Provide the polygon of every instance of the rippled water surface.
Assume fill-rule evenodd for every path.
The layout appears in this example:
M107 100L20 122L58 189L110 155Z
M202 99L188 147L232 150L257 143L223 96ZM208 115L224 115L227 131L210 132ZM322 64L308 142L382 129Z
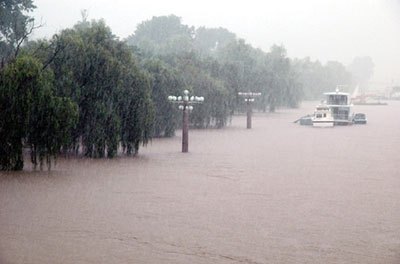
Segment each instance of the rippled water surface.
M390 102L388 106L356 106L355 110L367 114L369 124L346 127L318 128L300 126L292 122L302 115L311 113L314 103L305 103L301 109L281 111L275 114L254 114L253 129L247 131L245 116L235 116L230 126L221 130L190 130L190 154L180 154L181 140L179 133L173 139L157 139L141 150L139 157L110 160L61 159L51 172L33 172L28 169L19 173L0 173L0 263L30 263L34 264L53 263L291 263L400 263L400 102Z

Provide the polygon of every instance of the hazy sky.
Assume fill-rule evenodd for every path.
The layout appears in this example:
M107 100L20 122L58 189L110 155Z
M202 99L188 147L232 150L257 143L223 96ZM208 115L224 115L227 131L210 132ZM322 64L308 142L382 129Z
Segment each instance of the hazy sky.
M337 60L348 66L355 56L371 56L375 64L375 73L372 80L376 85L383 86L389 85L393 82L399 84L400 80L400 0L305 0L301 1L291 0L262 1L258 0L237 1L221 0L182 1L178 0L141 0L137 1L121 0L33 0L37 7L34 14L37 20L42 20L45 25L34 34L38 37L48 37L64 28L73 26L81 17L81 10L88 9L89 19L95 19L104 18L115 34L122 39L133 33L138 23L156 16L174 14L182 18L182 22L190 26L223 27L233 32L255 47L268 51L272 44L283 44L286 48L290 57L303 58L309 56L313 60L317 59L324 63L328 60Z

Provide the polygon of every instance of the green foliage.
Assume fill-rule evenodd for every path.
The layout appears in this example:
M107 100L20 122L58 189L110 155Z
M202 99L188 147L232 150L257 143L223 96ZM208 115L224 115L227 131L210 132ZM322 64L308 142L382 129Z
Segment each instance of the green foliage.
M16 57L22 43L32 31L34 27L34 19L27 14L32 11L35 7L32 0L4 0L0 2L0 70L7 62Z
M45 160L49 169L51 165L50 157L56 157L62 148L71 144L71 139L69 135L70 129L74 127L78 119L78 106L68 98L54 97L50 88L51 87L44 87L44 89L38 93L34 93L34 102L32 105L31 117L29 121L27 139L27 143L31 150L31 161L35 166L39 163L41 168Z
M334 91L338 85L345 85L351 83L351 75L340 62L328 61L326 65L322 65L319 61L312 62L309 58L306 58L301 60L295 60L293 63L293 67L298 77L297 76L298 82L302 84L304 93L304 98L309 100L313 100L320 99L324 92Z
M127 40L129 45L136 46L146 53L166 54L172 53L177 54L189 51L192 49L192 40L194 32L194 29L182 24L180 18L174 15L154 17L150 20L145 21L138 25L134 35L129 36Z
M123 98L120 104L120 112L119 112L122 123L121 130L121 138L124 151L129 155L138 153L140 143L147 144L152 135L154 118L154 109L152 101L151 103L150 85L148 77L138 72L129 76L130 79L128 83L130 85L125 87L122 93Z
M68 99L54 96L53 89L52 74L47 71L43 71L43 65L37 60L28 56L17 57L15 62L8 65L0 72L0 163L1 170L21 170L23 167L23 149L24 145L31 148L31 159L35 167L39 162L41 166L45 160L49 168L51 164L51 157L55 157L63 145L68 143L69 139L67 132L70 128L74 126L77 118L77 107Z
M291 86L289 86L289 77L291 69L290 61L286 54L286 49L282 46L272 45L270 52L267 56L270 64L271 76L270 89L263 93L267 96L267 100L269 107L269 111L273 113L278 106L287 105L287 100L291 98L289 98Z
M196 29L195 33L194 42L194 47L202 56L212 55L219 49L226 47L229 44L236 41L236 35L223 28L209 28L201 27Z
M230 64L234 66L236 73L236 81L240 90L255 90L255 81L256 59L254 55L255 50L248 44L246 44L244 40L240 40L237 42L232 42L224 48L219 51L217 58L220 61L224 64Z
M34 165L50 164L51 157L55 157L61 151L79 153L96 158L116 156L120 147L128 155L137 153L141 144L146 144L154 136L172 136L182 117L176 106L167 101L168 95L178 95L186 88L193 95L206 97L204 103L196 105L190 116L191 125L197 127L224 127L234 111L245 111L246 107L238 92L261 92L262 96L256 100L255 107L263 111L274 111L279 107L296 107L303 97L311 99L341 83L349 83L350 75L340 63L328 62L325 66L309 60L289 60L284 47L275 45L267 53L248 44L224 28L211 29L203 27L196 29L182 24L179 17L171 15L151 19L140 24L135 33L124 42L118 40L102 20L89 22L85 18L72 28L64 30L50 40L41 40L28 43L15 61L0 71L0 137L0 161L2 170L21 169L23 165L22 147L31 148L31 159ZM14 51L15 57L26 34L13 42L9 24L3 16L0 20L1 46ZM34 8L31 1L22 1L17 12L25 27L21 32L29 33L26 26L33 21L25 14ZM2 5L0 10L4 11L10 6ZM7 1L14 4L18 1Z
M178 113L176 105L171 104L167 99L169 95L175 95L180 93L185 88L183 83L178 74L177 70L173 68L159 59L147 59L142 62L142 67L147 70L151 77L152 99L155 108L154 129L153 136L158 137L164 136L168 137L173 135L179 121L180 116Z
M238 97L238 92L244 91L262 92L262 97L256 101L256 107L264 111L269 108L272 112L278 107L297 107L302 95L302 86L298 79L298 74L292 66L290 59L286 55L286 50L281 46L273 46L269 54L254 48L241 39L238 40L234 34L223 28L212 29L201 27L197 29L181 24L180 18L172 16L155 17L140 24L134 35L130 36L127 41L131 45L135 46L135 53L144 61L157 57L170 69L177 73L173 79L180 80L182 84L174 84L182 90L187 88L196 95L203 95L206 99L202 106L196 106L190 117L191 124L197 127L215 126L220 127L225 126L230 115L237 111L245 111L246 108L242 98ZM170 89L170 71L162 71L152 66L149 71L153 78L153 93L152 98L156 105L156 117L155 136L170 134L165 132L166 124L170 123L173 130L175 125L166 101L168 95L178 93Z
M222 127L226 125L229 115L229 92L223 84L223 82L212 76L211 68L193 52L183 54L180 56L170 56L167 60L180 74L186 88L192 94L198 96L202 96L206 99L203 103L195 106L193 111L190 116L190 122L196 127L207 127L211 126Z
M249 91L256 92L261 92L261 97L256 100L256 107L261 110L266 111L267 107L273 113L277 107L283 106L296 107L301 98L301 86L297 80L297 76L292 68L290 60L286 55L286 51L284 47L275 45L271 47L271 51L268 53L253 48L242 40L236 42L232 42L224 48L219 50L218 55L218 59L224 63L221 77L231 89L231 98L236 98L231 102L230 107L236 110L245 111L246 107L242 100L236 96L239 91L245 92Z
M75 144L70 150L78 150L80 145L83 146L85 156L99 158L106 156L112 158L117 154L119 143L122 143L123 149L129 154L136 153L139 148L140 142L147 143L152 133L153 108L150 93L150 84L147 76L139 70L132 53L125 43L118 40L102 20L89 22L85 21L76 24L74 28L65 30L53 38L50 52L45 60L50 61L49 65L54 71L57 90L58 95L70 98L79 105L79 123L71 133Z

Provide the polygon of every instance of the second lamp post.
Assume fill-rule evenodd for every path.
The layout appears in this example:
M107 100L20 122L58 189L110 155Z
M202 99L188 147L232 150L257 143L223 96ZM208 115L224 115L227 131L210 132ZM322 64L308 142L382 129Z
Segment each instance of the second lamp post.
M261 95L261 93L249 92L239 92L238 95L244 98L245 101L247 106L247 129L251 129L252 125L252 104L255 100L255 97L257 97Z
M189 93L188 89L183 91L183 96L168 96L168 100L172 102L172 103L176 103L179 104L179 109L183 111L182 126L182 151L183 153L188 152L189 144L189 140L188 136L189 130L189 111L193 110L193 108L192 104L201 103L204 101L204 97L192 96L189 97Z

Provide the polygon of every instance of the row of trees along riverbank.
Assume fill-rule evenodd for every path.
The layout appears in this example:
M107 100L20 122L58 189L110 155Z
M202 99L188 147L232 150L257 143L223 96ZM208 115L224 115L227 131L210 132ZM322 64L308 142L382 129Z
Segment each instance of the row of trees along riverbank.
M274 45L268 53L254 48L228 30L221 28L196 28L181 24L180 18L173 15L153 18L138 25L136 31L124 41L119 40L102 20L88 21L85 17L73 27L63 30L49 39L27 41L30 32L35 26L29 12L35 8L30 0L22 4L15 0L8 6L2 7L2 12L9 15L1 18L0 116L0 170L21 170L23 166L23 148L30 149L32 164L41 166L45 164L50 167L52 159L61 153L72 153L94 158L115 157L119 149L127 155L137 154L141 144L145 144L153 137L172 136L179 123L180 118L178 110L166 100L169 95L176 95L187 89L206 98L205 102L194 110L190 117L191 125L198 128L211 127L222 127L227 124L231 115L245 108L238 95L238 91L255 91L263 94L254 106L261 111L274 111L280 107L297 107L304 95L320 93L316 85L309 86L321 78L325 81L325 86L331 90L343 80L323 78L319 72L322 68L323 74L345 79L349 78L346 71L339 64L316 67L309 67L314 64L308 60L292 60L288 58L284 47ZM19 21L20 28L14 25L15 21ZM313 87L313 91L307 91L308 87ZM20 11L16 16L15 9Z

